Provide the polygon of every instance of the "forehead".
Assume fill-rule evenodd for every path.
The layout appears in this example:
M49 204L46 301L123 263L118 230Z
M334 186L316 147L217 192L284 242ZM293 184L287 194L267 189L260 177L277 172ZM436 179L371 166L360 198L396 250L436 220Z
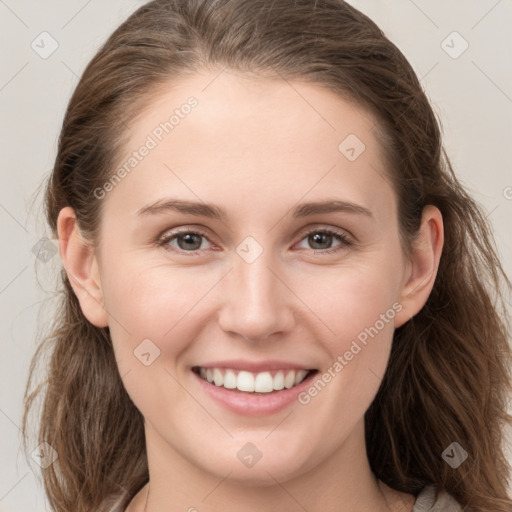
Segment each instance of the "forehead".
M123 177L108 195L109 208L121 208L133 215L147 202L169 194L189 199L227 203L247 209L258 200L294 203L304 196L313 199L337 192L351 196L351 200L369 204L389 202L391 190L386 178L381 147L375 136L376 121L369 113L317 84L281 79L270 79L222 71L208 72L204 71L181 80L169 82L150 98L140 115L131 122L128 141L118 163L118 169L124 168Z

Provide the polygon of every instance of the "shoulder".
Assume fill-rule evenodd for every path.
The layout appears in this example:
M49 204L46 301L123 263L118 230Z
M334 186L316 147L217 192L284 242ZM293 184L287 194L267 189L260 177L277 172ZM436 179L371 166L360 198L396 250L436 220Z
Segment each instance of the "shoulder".
M446 491L442 490L437 491L435 486L429 485L424 487L417 497L412 512L462 512L462 506L449 494Z

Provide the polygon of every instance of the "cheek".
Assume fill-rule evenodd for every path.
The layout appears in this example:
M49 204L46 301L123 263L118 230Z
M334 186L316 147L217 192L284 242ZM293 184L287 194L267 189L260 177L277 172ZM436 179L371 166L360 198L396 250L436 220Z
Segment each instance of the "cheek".
M194 321L195 304L199 302L207 289L212 286L207 278L197 285L191 273L175 269L171 272L162 268L147 267L143 270L125 267L112 271L110 284L115 284L107 290L109 312L111 316L110 329L117 365L125 387L132 400L145 417L154 418L162 413L162 390L166 389L166 398L177 407L187 407L186 398L175 379L180 379L176 367L196 335L196 329L200 329L200 323Z
M393 321L397 308L392 306L398 296L398 290L396 274L383 257L378 264L362 264L358 267L344 268L333 268L317 271L316 275L303 273L297 281L294 290L324 325L327 331L327 339L338 341L355 338L367 328L373 327L377 322L377 329L384 332L388 337L393 325ZM381 320L384 314L384 325Z
M117 358L122 370L126 371L133 366L138 367L139 361L134 358L141 343L149 339L157 348L153 347L150 342L145 342L149 349L159 356L179 353L187 342L185 336L179 336L179 332L186 323L187 316L193 306L198 303L205 292L208 280L198 283L190 272L177 270L171 272L156 268L132 268L118 266L109 273L109 285L105 287L105 304L111 320L109 325Z
M319 424L335 424L340 426L339 436L330 440L335 444L349 432L362 417L374 399L386 370L392 343L394 328L394 319L401 306L393 300L393 295L388 289L366 279L346 277L343 281L342 290L330 294L328 298L316 303L318 314L334 332L322 338L321 343L326 354L328 354L316 380L299 397L299 403L312 413Z
M323 393L321 384L304 398L304 404L315 396L321 394L326 406L325 412L334 410L338 412L351 410L355 417L363 413L370 403L378 389L388 361L394 330L394 318L403 307L396 301L398 292L396 264L391 257L387 258L383 257L376 263L347 268L331 269L322 277L301 279L297 292L311 308L319 320L318 338L328 356L319 374L326 386L338 390L336 394ZM332 400L337 400L343 395L344 408L340 409Z

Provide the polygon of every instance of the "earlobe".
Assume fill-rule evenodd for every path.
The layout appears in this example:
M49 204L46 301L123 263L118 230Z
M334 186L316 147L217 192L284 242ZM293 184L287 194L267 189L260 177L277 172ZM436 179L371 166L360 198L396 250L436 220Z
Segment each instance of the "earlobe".
M65 268L72 287L80 303L82 311L87 319L94 325L98 327L108 327L108 316L103 306L103 299L98 264L93 247L84 240L80 234L74 210L68 206L60 211L57 223L59 238L59 249L62 262Z
M444 233L442 216L439 209L432 205L427 205L423 211L419 235L413 245L409 273L401 291L400 302L403 309L395 316L395 327L399 327L419 312L427 301L433 288L439 266L444 240Z

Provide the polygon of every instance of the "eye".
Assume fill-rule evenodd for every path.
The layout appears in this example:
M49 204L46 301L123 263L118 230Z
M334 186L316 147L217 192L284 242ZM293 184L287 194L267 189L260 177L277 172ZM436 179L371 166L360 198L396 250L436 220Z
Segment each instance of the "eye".
M202 242L205 240L211 244L207 236L199 231L184 230L176 232L168 232L159 237L158 241L158 245L175 252L185 254L185 253L194 254L203 249L207 249ZM335 253L341 251L353 243L346 234L328 229L315 229L306 233L301 240L302 243L305 239L315 253L326 254ZM339 241L338 245L333 248L332 245L334 241Z
M347 235L343 233L331 230L325 229L320 230L316 229L308 232L302 239L301 242L305 240L310 244L315 253L326 253L328 254L340 251L351 245L351 241ZM332 243L336 240L341 243L332 249Z
M194 253L194 252L205 248L203 245L203 239L208 240L205 234L196 231L184 230L177 232L164 234L159 240L159 245L164 246L167 250L169 246L178 252L187 252ZM176 244L172 245L174 241Z

